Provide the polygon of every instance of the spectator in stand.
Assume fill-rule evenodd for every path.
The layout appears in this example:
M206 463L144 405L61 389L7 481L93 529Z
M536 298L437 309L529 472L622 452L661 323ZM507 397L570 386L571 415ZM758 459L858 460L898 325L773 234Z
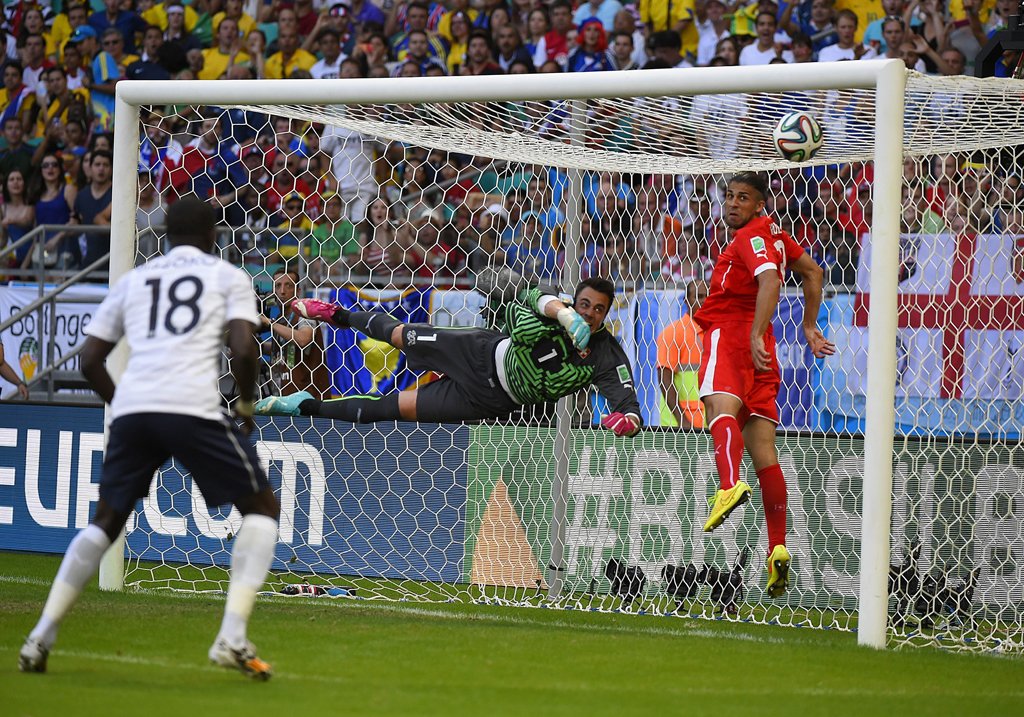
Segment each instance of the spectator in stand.
M264 209L268 216L272 216L280 212L285 197L293 193L299 193L305 198L311 196L311 187L302 179L304 158L299 154L294 152L286 153L278 151L274 155L271 162L270 181L267 191L263 194L262 198ZM276 223L281 221L280 216L271 220Z
M528 63L529 67L533 67L532 55L523 45L520 30L512 24L501 27L496 33L497 61L503 72L507 73L513 62L523 62Z
M166 14L167 22L164 39L167 44L177 46L183 54L193 50L202 50L202 43L186 29L186 10L183 4L171 0L166 7Z
M278 38L279 51L269 57L265 64L265 78L270 79L285 79L290 78L294 70L298 69L308 71L317 63L317 58L299 47L299 36L295 31L288 30L281 32Z
M448 48L445 40L428 30L428 20L430 16L430 8L427 4L420 2L412 2L406 7L405 30L397 33L392 36L389 43L392 53L397 60L404 60L407 53L409 34L414 31L425 32L427 37L429 55L443 62L446 61Z
M303 240L309 236L312 230L312 225L305 211L306 195L294 190L283 197L272 233L275 243L274 248L268 252L267 264L282 263L286 265L298 256L301 250L305 256L308 251L308 246L303 246Z
M871 21L865 28L862 41L865 46L872 47L880 55L893 50L884 35L883 30L884 23L893 18L899 18L904 21L905 27L909 17L911 23L908 29L912 31L914 27L920 27L922 21L920 17L907 12L907 0L882 0L881 4L884 12L884 17ZM898 46L895 51L899 51Z
M530 281L552 282L557 280L559 267L558 254L553 244L552 232L543 226L542 219L534 211L523 213L523 219L511 244L505 247L505 264Z
M161 55L161 49L164 43L163 32L159 26L151 25L146 28L143 40L142 53L137 61L126 67L126 79L141 79L164 80L170 79L171 75L167 68L161 63L165 62Z
M51 27L51 35L57 50L57 60L61 57L67 42L76 28L87 24L89 11L84 3L79 0L74 0L65 6L65 12L54 17Z
M882 22L882 36L885 41L886 48L880 55L880 59L899 59L906 60L906 53L902 50L907 40L907 33L904 20L899 16L885 17ZM926 66L923 60L919 58L915 64L907 67L922 73L926 71Z
M346 59L341 50L341 37L339 32L333 28L328 27L318 32L315 41L321 57L311 68L310 72L314 79L335 79L340 77L341 63Z
M40 105L44 103L46 96L46 89L44 76L55 64L46 57L45 50L45 40L41 34L29 34L23 41L22 59L24 63L23 82L30 90L34 92Z
M725 66L735 66L739 64L739 59L741 50L738 42L735 37L731 36L722 39L717 43L714 59L720 58ZM713 60L709 65L714 66Z
M623 32L632 35L634 49L632 59L640 68L646 64L648 57L646 52L647 40L646 28L642 25L638 26L634 13L627 9L623 9L616 14L613 28L614 32Z
M373 174L373 152L376 144L369 138L353 130L334 125L328 125L324 129L320 142L321 150L331 158L330 169L336 181L337 191L344 204L344 214L355 224L362 222L366 215L366 210L372 199L378 195L378 186Z
M177 199L188 194L193 194L214 206L217 210L221 221L233 226L243 226L245 212L243 202L239 200L245 197L247 181L237 156L231 150L227 142L222 142L222 128L218 113L208 108L203 115L198 136L184 150L179 162L170 168L168 174L168 202L173 203Z
M139 59L134 55L124 54L124 40L120 30L115 27L109 27L102 35L102 51L98 53L92 63L93 84L90 88L99 126L105 131L111 131L113 127L115 84L125 77L126 66ZM105 0L109 3L113 0Z
M225 16L216 27L215 35L217 44L213 47L203 50L203 68L197 79L206 80L220 79L234 64L244 64L250 61L249 55L241 49L241 42L237 20Z
M549 32L550 26L549 16L546 7L537 7L531 11L528 17L526 29L526 37L524 46L531 55L532 62L536 63L536 52L544 37Z
M135 52L135 34L144 32L147 23L137 14L131 10L123 10L121 0L103 0L105 10L93 13L88 20L89 25L102 37L106 37L106 30L113 28L118 30L123 42L123 51L130 54Z
M575 33L575 28L572 21L572 6L568 0L554 0L548 7L550 22L550 28L537 44L533 58L535 66L543 72L543 67L546 62L555 61L561 69L565 68L571 47L570 33Z
M254 79L261 79L265 78L265 67L266 57L265 52L267 45L266 36L261 29L255 28L247 36L245 45L247 54L249 53Z
M24 142L24 132L22 128L22 121L16 116L12 115L5 118L3 124L3 132L6 145L0 152L0 177L6 177L12 170L17 170L25 177L30 177L33 172L33 149Z
M62 163L56 154L47 153L41 159L39 172L30 183L29 200L35 207L37 225L67 225L71 223L72 210L77 194L77 188L66 181ZM65 253L74 254L67 245L70 241L75 241L76 237L65 232L51 232L45 234L45 252L59 256Z
M57 49L52 34L48 30L44 20L42 11L37 7L29 7L24 14L20 36L21 43L24 43L29 36L38 35L43 38L44 50L44 56L52 62L57 58Z
M835 32L834 19L834 0L810 0L810 12L804 13L803 9L808 3L788 3L779 21L779 26L789 34L791 38L800 33L810 39L812 49L815 53L827 46L838 42L838 37ZM904 0L883 0L883 4L887 2L900 2Z
M467 48L467 61L460 71L461 75L499 75L504 73L500 66L493 59L493 44L490 34L483 30L475 30L471 33Z
M410 30L407 34L407 42L397 64L399 68L404 64L414 64L418 70L418 75L422 75L426 68L433 64L439 64L444 60L431 54L431 47L428 32L420 30Z
M257 27L255 20L249 15L244 12L243 0L225 0L222 11L217 13L212 17L211 24L213 28L218 28L222 19L229 18L236 21L238 29L240 43L244 43L250 32ZM220 30L214 30L216 34Z
M685 428L704 428L703 406L698 394L697 372L700 366L703 330L693 320L693 315L701 308L708 293L707 283L701 279L692 279L686 283L687 312L678 320L668 325L657 337L657 364L661 394L661 425Z
M48 92L45 112L42 119L46 127L55 124L66 125L72 118L86 121L91 124L93 117L90 93L85 89L70 90L68 86L66 72L62 67L53 67L46 73L45 80Z
M447 10L438 22L436 29L437 34L451 45L453 44L455 37L451 29L451 23L457 14L461 14L465 16L467 24L471 27L473 27L480 15L476 9L470 7L468 0L449 0L445 3Z
M639 66L633 59L634 50L632 34L625 32L613 32L611 38L611 45L608 51L608 58L614 70L628 70L639 69Z
M725 5L723 0L703 0L695 5L695 25L698 37L696 60L697 66L707 66L716 54L716 47L721 40L730 36L729 21L725 14Z
M688 68L694 66L681 54L682 42L678 33L671 31L661 31L653 34L650 39L651 56L666 63L669 67L678 68Z
M814 54L813 43L809 37L801 32L797 32L792 35L790 48L794 57L794 63L806 63L815 61Z
M330 377L324 355L323 332L316 322L303 318L291 308L297 295L296 290L300 280L296 269L290 268L279 268L273 275L273 288L276 307L272 312L264 312L261 318L263 329L269 331L269 337L263 351L270 358L271 374L275 391L283 395L304 391L322 399L330 397Z
M361 247L355 232L355 226L343 213L344 206L341 197L333 191L327 191L321 195L323 203L323 213L313 227L310 242L310 274L317 282L326 280L343 268L354 266L360 257Z
M90 181L89 185L78 192L75 198L73 219L81 225L110 224L112 155L109 150L97 149L91 151L88 166ZM77 242L71 242L70 248L77 268L85 268L110 252L110 238L108 233L89 232L80 235Z
M596 18L591 18L583 22L578 31L577 38L577 47L570 53L567 63L567 70L571 72L602 71L615 69L607 53L608 48L606 34L600 20Z
M139 233L138 244L138 256L142 259L147 260L156 256L161 250L159 244L161 232L160 228L166 224L166 205L161 195L157 190L151 174L144 166L140 165L138 175L139 198L136 210L136 228Z
M638 8L640 22L644 24L652 35L662 32L672 32L680 38L680 47L684 49L684 54L689 55L695 60L697 48L697 34L693 26L695 14L694 0L683 0L676 2L669 0L640 0Z
M573 17L574 24L579 28L589 19L594 18L600 21L606 33L611 32L614 28L614 22L616 14L623 9L621 3L616 0L584 0L578 7Z
M304 38L310 35L313 31L319 19L319 15L313 5L313 0L292 0L292 7L296 16L297 30L300 38Z
M856 41L858 22L858 15L851 10L845 9L838 12L836 18L836 28L837 42L822 48L818 54L818 62L827 62L843 60L850 60L871 59L877 56L876 50Z
M460 74L462 66L466 64L471 27L469 16L463 12L457 12L450 15L448 26L450 47L447 58L447 64L448 72L453 75Z
M367 219L361 232L360 244L362 248L360 260L361 267L364 271L372 276L373 272L378 272L385 266L387 254L397 241L395 222L392 208L384 198L378 197L371 202L367 209Z
M36 225L35 206L27 202L27 176L17 169L13 169L4 175L2 191L3 203L0 207L0 228L3 232L3 240L0 245L4 245L16 242L23 238ZM29 242L16 249L14 257L15 267L25 269L31 266L33 242Z
M65 71L69 89L87 89L93 84L88 68L83 66L84 59L81 49L81 44L69 40L64 49L62 66Z
M778 26L774 12L759 12L756 17L756 41L744 47L739 56L739 65L763 65L770 64L773 59L780 58L789 63L794 61L793 52L785 50L775 37Z
M16 119L21 126L23 134L33 132L35 128L35 123L39 105L35 92L23 83L23 66L18 60L8 60L3 66L3 89L0 95L0 105L3 109L0 118L5 127L8 119Z

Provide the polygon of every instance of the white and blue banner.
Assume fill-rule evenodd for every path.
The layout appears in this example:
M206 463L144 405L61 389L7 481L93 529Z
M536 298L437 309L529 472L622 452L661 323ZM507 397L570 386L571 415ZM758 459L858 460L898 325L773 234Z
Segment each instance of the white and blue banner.
M901 240L898 298L896 429L901 434L977 435L984 437L1019 438L1024 416L1024 279L1013 260L1016 238L1010 235L962 235L904 235ZM868 312L870 307L870 275L871 245L869 241L861 258L856 294L836 296L829 307L829 324L838 355L823 363L819 393L822 415L819 427L862 432L867 388Z
M317 572L452 582L462 579L463 569L469 427L399 424L400 442L394 447L395 423L383 427L345 425L344 435L327 419L313 421L314 431L300 432L287 421L260 420L256 448L282 506L275 570L296 562ZM102 409L0 404L0 549L61 554L77 531L89 524L98 500L104 442ZM242 519L234 509L209 509L190 477L173 463L161 469L148 497L140 502L126 529L130 553L145 561L227 565L233 537ZM400 459L412 452L416 461Z

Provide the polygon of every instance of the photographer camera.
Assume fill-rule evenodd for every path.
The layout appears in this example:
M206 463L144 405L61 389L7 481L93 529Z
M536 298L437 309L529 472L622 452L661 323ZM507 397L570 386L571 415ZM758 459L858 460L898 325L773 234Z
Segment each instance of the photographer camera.
M263 347L263 354L269 357L272 381L280 395L288 395L301 391L307 392L319 399L330 398L330 378L325 361L323 333L317 322L304 318L289 307L297 296L296 289L299 282L299 276L296 270L282 267L273 274L273 294L261 296L261 329L269 331L269 337Z

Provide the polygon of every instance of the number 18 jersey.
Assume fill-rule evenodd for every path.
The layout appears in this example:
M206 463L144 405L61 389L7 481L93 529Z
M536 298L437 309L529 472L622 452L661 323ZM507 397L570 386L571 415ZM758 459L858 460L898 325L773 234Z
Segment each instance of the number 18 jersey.
M250 277L244 271L192 246L177 246L168 253L128 272L114 286L85 330L86 334L113 343L125 337L130 352L127 367L117 386L111 409L113 419L130 413L150 412L181 414L216 420L223 416L218 385L220 362L228 322L239 318L256 326L260 320Z

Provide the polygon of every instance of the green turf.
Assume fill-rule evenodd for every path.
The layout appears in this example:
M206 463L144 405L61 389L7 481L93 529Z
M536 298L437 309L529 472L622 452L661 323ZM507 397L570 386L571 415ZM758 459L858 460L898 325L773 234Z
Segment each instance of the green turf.
M672 618L544 610L299 598L269 598L258 603L249 633L277 673L267 685L207 665L204 655L219 623L222 598L163 592L109 594L90 586L65 625L45 676L17 673L16 652L40 610L58 559L0 552L0 714L71 716L132 714L202 717L206 715L428 715L545 715L888 715L895 714L1024 715L1024 660L916 649L881 652L858 647L851 633Z

